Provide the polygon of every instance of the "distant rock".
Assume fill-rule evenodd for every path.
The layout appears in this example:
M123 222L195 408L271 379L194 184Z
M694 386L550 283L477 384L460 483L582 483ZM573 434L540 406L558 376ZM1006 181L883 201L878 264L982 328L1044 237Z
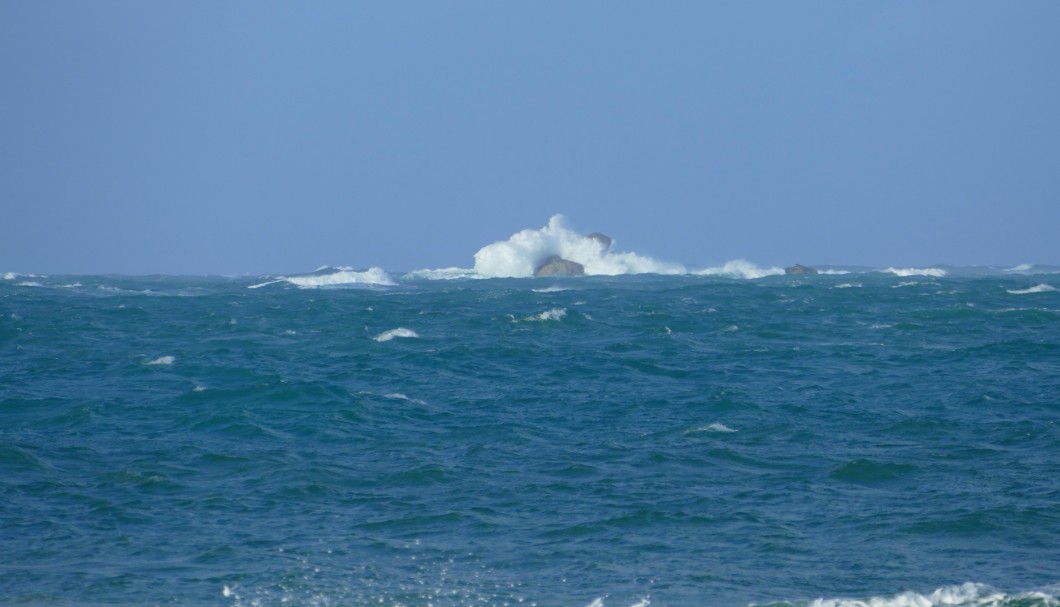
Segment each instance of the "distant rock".
M586 237L600 242L603 246L605 251L609 251L612 245L612 239L606 235L598 232L593 232Z
M789 275L817 275L818 271L811 267L804 266L800 264L795 265L790 267L785 268L785 273Z
M534 277L557 276L580 276L584 275L584 267L582 264L561 258L557 255L551 255L540 263L534 272Z

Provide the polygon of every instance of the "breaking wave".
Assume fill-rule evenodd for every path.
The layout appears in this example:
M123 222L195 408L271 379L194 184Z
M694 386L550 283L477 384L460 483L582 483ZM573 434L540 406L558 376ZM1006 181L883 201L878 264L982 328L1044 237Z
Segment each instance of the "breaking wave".
M782 268L776 267L762 268L751 262L741 259L726 262L723 266L708 268L694 272L694 274L704 276L719 276L732 278L751 279L755 279L775 275L782 275L786 271Z
M280 276L272 280L248 286L248 288L255 289L274 284L285 283L304 288L340 287L342 286L361 285L392 286L396 284L389 274L381 268L373 267L363 271L357 271L347 267L332 268L325 266L310 274L291 276Z
M1008 293L1013 294L1031 294L1057 291L1058 289L1050 285L1042 283L1032 287L1024 289L1007 290Z
M605 240L579 234L565 226L566 220L562 215L553 215L546 226L540 229L527 229L514 234L507 240L494 243L481 248L474 256L475 261L474 272L481 277L530 277L541 262L550 256L555 255L582 265L586 275L603 275L607 276L650 273L659 274L683 274L687 271L683 265L659 261L649 257L631 253L614 252Z
M890 267L879 271L885 273L890 273L900 277L920 276L935 277L944 277L948 274L946 270L938 268L900 268Z
M474 269L454 267L449 268L431 269L425 269L413 271L405 274L405 278L436 280L451 280L464 279L487 278L476 273Z
M960 607L1056 607L1058 603L1055 587L1042 590L1013 594L1008 594L995 590L984 584L968 582L967 583L939 588L928 594L909 591L891 596L863 598L820 598L807 602L787 602L775 603L764 607Z
M525 318L531 321L539 321L562 320L567 314L567 308L552 308L552 309L544 311L536 315Z
M389 330L379 334L372 338L379 343L386 342L398 337L405 338L418 338L419 336L415 331L402 327L400 327L395 329Z

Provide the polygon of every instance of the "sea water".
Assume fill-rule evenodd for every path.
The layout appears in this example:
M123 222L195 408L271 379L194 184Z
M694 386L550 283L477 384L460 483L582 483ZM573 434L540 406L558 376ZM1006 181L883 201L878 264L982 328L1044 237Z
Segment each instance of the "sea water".
M565 278L470 278L475 272L440 272L437 276L326 268L296 277L4 276L0 283L0 604L71 605L573 606L577 607L794 605L810 607L1055 606L1060 586L1060 277L1027 267L1013 272L838 271L831 275L736 277L719 271Z

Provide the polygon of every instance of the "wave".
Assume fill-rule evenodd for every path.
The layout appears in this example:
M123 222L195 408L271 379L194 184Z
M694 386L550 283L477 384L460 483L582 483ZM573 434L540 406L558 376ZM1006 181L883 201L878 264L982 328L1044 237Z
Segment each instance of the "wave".
M863 599L849 598L820 598L807 602L790 602L775 603L765 607L787 607L794 606L817 607L1006 607L1054 607L1058 604L1056 588L1013 594L997 591L984 584L968 582L963 584L939 588L928 594L921 594L911 591L884 597L871 597Z
M391 399L399 400L403 400L411 402L415 404L426 405L426 401L419 399L411 398L404 394L395 392L393 393L384 394L384 398Z
M1026 289L1007 290L1008 293L1013 294L1030 294L1059 291L1058 289L1050 285L1043 283Z
M734 433L739 431L719 422L713 422L711 424L694 428L686 431L685 434L696 433Z
M475 261L474 272L481 277L532 277L540 262L553 255L581 264L586 275L612 276L630 274L684 274L687 270L683 265L659 261L651 258L633 253L621 253L612 251L609 243L603 238L582 235L568 228L564 215L553 215L546 226L540 229L527 229L514 234L507 240L494 243L481 248L474 256Z
M449 268L431 269L423 269L409 272L403 276L406 278L436 280L449 280L468 279L487 278L478 274L474 269L454 267Z
M379 343L389 341L397 337L408 338L418 338L419 336L415 331L402 327L400 327L395 329L389 330L379 334L372 338Z
M604 599L607 597L597 597L590 602L586 607L605 607ZM650 604L650 598L645 597L630 605L630 607L648 607Z
M540 321L561 320L567 316L567 308L553 308L532 316L528 317L524 320L533 321Z
M302 288L311 288L334 287L357 285L392 286L397 285L389 274L381 268L373 267L363 271L357 271L347 267L332 268L327 266L323 266L311 274L291 276L279 276L272 280L248 286L248 288L255 289L274 284L287 283Z
M708 268L694 272L695 275L706 276L720 276L732 278L749 279L757 279L769 276L786 274L783 268L776 267L762 268L751 262L741 259L726 262L723 266Z
M920 276L935 277L944 277L948 274L946 270L939 268L900 268L890 267L879 271L883 273L890 273L900 277Z
M1060 273L1060 266L1025 263L1009 268L1000 271L1005 274L1019 274L1023 275L1044 274L1053 274Z
M172 365L175 361L175 357L170 355L162 356L150 361L143 363L146 365Z

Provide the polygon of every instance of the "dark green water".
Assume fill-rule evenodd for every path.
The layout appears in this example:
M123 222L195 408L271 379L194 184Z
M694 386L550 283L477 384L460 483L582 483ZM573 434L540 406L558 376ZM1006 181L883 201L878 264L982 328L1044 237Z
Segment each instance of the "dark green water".
M1056 277L908 278L874 274L747 280L681 276L529 280L397 280L395 286L303 290L282 282L248 290L263 279L76 277L0 280L0 603L36 605L589 605L730 606L858 599L893 607L940 605L1056 605L1060 570L1060 294Z

